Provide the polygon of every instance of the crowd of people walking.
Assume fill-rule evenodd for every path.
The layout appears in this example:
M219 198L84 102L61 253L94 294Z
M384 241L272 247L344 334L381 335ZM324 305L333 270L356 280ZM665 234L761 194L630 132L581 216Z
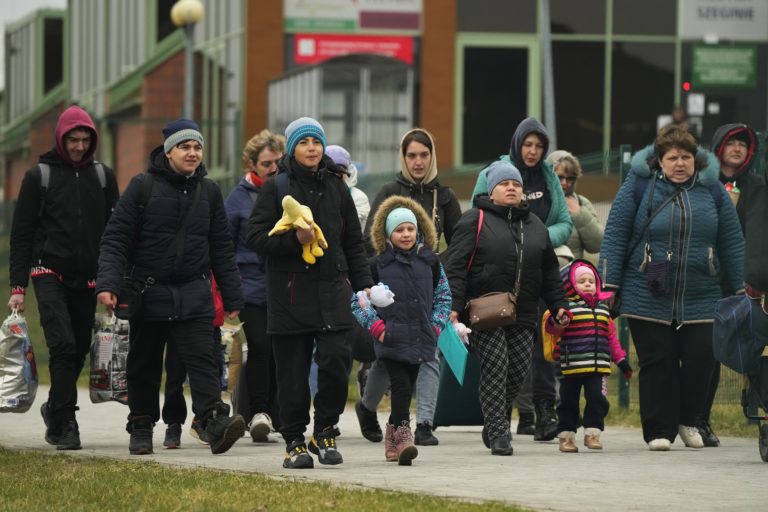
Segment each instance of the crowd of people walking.
M468 210L462 212L454 190L439 181L436 140L424 127L406 131L398 148L400 173L378 190L371 202L358 187L354 155L328 140L320 122L304 116L286 126L283 135L264 130L248 140L243 150L243 176L225 199L217 184L205 176L205 137L195 121L180 118L165 125L145 171L135 176L120 196L113 170L94 159L99 135L88 113L72 105L57 120L54 148L26 173L18 196L11 234L9 308L23 312L27 287L32 280L50 356L51 389L41 409L46 441L60 450L80 449L76 382L88 354L97 303L130 322L130 351L127 359L129 452L138 455L153 453L154 426L163 418L166 448L178 448L186 413L182 384L188 376L192 399L192 432L216 454L225 452L248 431L254 443L265 443L279 432L285 443L284 468L299 469L343 463L337 424L347 402L353 352L371 354L360 373L360 399L354 406L363 437L384 444L384 460L410 466L422 447L439 445L433 429L441 372L438 340L448 327L472 327L467 343L481 363L478 394L483 418L481 440L494 456L512 456L512 416L515 403L519 411L516 433L547 442L557 437L560 452L577 453L576 432L583 426L585 448L600 451L609 406L606 389L613 362L627 380L635 371L617 340L614 317L628 318L637 357L642 432L651 451L667 451L678 436L690 449L719 446L710 415L721 373L712 353L712 324L717 300L741 292L764 297L766 265L757 255L766 242L758 208L768 186L757 161L759 139L753 129L740 123L722 126L707 151L683 127L663 127L652 144L637 153L603 226L590 200L575 191L582 172L578 158L566 151L551 151L547 129L534 118L523 119L514 131L508 152L479 173ZM225 319L242 321L249 354L240 383L245 399L234 412L221 398L220 327ZM493 294L508 297L515 314L484 324L466 305ZM376 414L388 389L392 407L383 431ZM158 401L164 364L167 375L163 412ZM545 353L545 340L555 340L554 357Z

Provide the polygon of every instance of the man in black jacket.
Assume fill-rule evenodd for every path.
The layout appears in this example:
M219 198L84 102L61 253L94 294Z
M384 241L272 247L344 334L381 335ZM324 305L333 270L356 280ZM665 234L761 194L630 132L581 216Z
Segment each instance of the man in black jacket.
M39 157L39 164L26 172L20 189L13 220L10 244L10 275L11 295L8 308L24 311L25 292L31 275L34 286L42 325L49 352L49 366L51 381L48 401L42 405L41 411L46 427L45 440L60 450L73 450L82 448L75 413L77 406L76 383L89 350L96 306L95 286L99 241L119 195L116 179L111 169L93 160L98 138L93 121L85 111L72 105L62 113L57 122L55 148Z
M245 423L241 415L229 416L229 406L221 401L217 366L212 347L214 309L210 274L212 270L221 291L225 313L230 319L236 318L244 302L221 192L215 183L205 178L206 170L202 163L204 138L194 121L181 119L170 123L162 130L166 141L151 153L148 172L134 177L117 206L102 239L97 286L98 299L111 310L126 303L123 296L118 306L117 295L125 292L124 277L141 284L141 305L130 314L130 349L127 361L130 442L129 452L137 455L153 453L152 438L154 424L160 418L159 397L164 347L167 340L173 340L188 372L194 412L205 427L212 453L224 453L244 434Z
M308 449L317 455L321 464L339 464L344 461L336 446L334 427L346 405L348 378L351 362L351 349L346 340L354 321L351 311L352 292L374 285L366 261L361 229L353 199L341 176L341 169L325 154L325 134L319 123L312 118L300 118L286 127L286 152L279 165L279 174L265 182L257 199L249 224L247 242L250 247L266 257L268 321L267 332L272 335L278 382L278 398L282 424L281 431L287 446L283 466L287 468L312 468L314 464L305 444L304 433L309 422L310 394L308 380L314 343L317 347L315 358L318 365L318 389L314 402L314 432ZM282 215L281 201L284 194L289 194L300 203L309 207L327 242L328 248L312 265L302 259L302 245L312 242L317 234L311 229L291 230L282 234L268 235Z

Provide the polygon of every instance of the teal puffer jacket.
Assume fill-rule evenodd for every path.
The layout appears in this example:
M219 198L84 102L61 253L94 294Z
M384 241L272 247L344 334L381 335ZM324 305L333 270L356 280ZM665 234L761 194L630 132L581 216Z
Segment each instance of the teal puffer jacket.
M713 321L715 301L722 299L721 282L731 293L743 288L743 270L744 242L735 208L718 180L718 162L709 154L706 168L697 172L693 179L682 185L667 181L661 172L650 170L647 165L635 166L621 187L612 205L601 247L599 269L605 288L618 288L621 298L620 313L625 316L669 324L675 321L680 324ZM667 203L653 219L648 230L653 262L662 262L669 255L668 279L669 293L664 296L651 295L645 274L639 269L644 260L645 237L643 231L648 215L648 202L653 188L653 211L675 193L679 194L677 199ZM648 180L644 186L638 185L638 180ZM655 188L651 183L654 172L656 176Z

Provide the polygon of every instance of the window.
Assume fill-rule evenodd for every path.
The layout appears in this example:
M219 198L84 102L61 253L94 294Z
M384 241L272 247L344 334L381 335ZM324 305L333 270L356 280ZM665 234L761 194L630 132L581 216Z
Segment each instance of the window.
M456 14L458 31L469 32L518 32L529 33L537 31L537 0L457 0L457 10Z
M58 85L62 83L63 77L63 20L60 18L46 18L44 21L44 36L43 93L45 94Z
M176 2L176 0L156 0L157 4L157 42L160 42L176 30L175 26L171 20L170 12L172 7Z
M613 34L644 35L661 35L672 36L676 35L677 17L677 2L673 0L614 0L613 15Z
M579 154L602 150L603 131L604 67L605 69L604 42L554 42L552 46L555 89L555 99L558 147Z
M612 98L611 147L623 144L631 144L633 148L639 148L651 143L655 138L657 116L670 113L674 105L674 44L614 43L613 48Z
M463 139L463 162L468 163L485 162L496 159L500 154L508 153L511 137L517 124L527 116L528 49L524 48L507 48L465 47L464 53Z
M605 34L606 9L605 0L550 0L550 9L551 31L554 34Z

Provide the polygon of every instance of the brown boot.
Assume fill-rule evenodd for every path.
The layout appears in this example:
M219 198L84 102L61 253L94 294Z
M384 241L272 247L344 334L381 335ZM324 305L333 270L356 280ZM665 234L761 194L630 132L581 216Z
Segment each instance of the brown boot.
M398 453L396 441L395 426L388 422L386 425L384 440L385 454L386 461L390 462L394 462L398 461Z
M584 442L584 446L590 449L599 450L604 449L600 441L600 430L596 428L586 428L585 431Z
M567 453L578 453L578 448L575 444L575 432L569 431L563 431L558 435L559 439L559 451Z
M404 421L402 425L398 427L395 433L397 456L398 465L409 466L411 465L411 461L416 458L418 454L418 450L414 444L413 434L407 421Z

